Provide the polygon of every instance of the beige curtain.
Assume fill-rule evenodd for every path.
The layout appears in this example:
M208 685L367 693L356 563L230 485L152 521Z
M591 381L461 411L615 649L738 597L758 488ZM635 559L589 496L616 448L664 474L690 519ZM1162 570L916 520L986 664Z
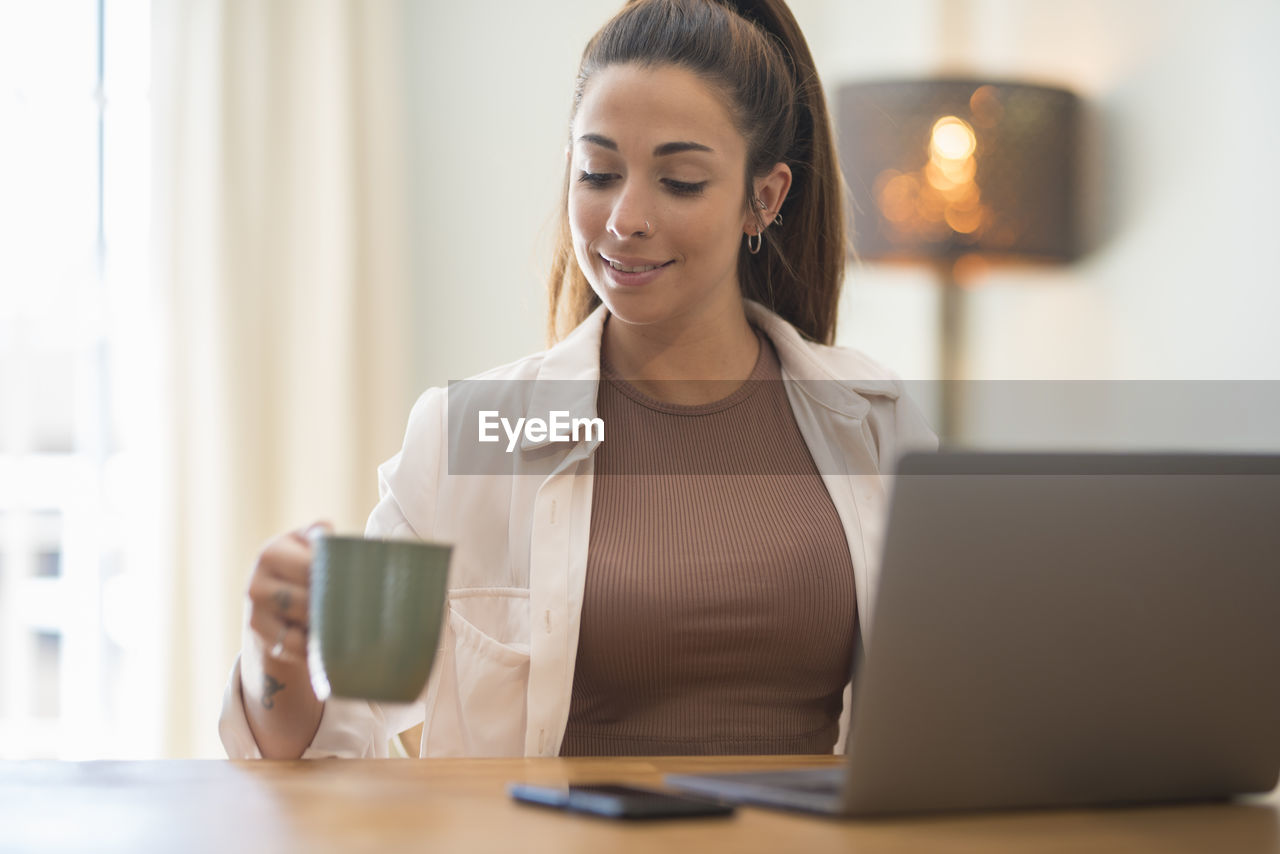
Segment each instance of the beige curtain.
M359 531L376 499L376 465L398 449L413 392L408 385L409 265L405 157L404 7L390 0L166 0L153 4L153 170L155 271L167 341L164 517L157 520L162 540L166 637L165 754L176 757L223 756L215 728L223 686L239 644L246 580L258 549L267 537L322 517L342 530Z

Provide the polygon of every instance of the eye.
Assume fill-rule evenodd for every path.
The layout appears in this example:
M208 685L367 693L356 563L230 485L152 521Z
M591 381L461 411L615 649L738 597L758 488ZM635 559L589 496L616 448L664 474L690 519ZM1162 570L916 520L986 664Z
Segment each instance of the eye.
M692 196L701 194L707 185L707 181L692 183L667 179L663 181L669 189L674 193L678 195Z
M606 186L619 176L611 173L601 173L581 172L578 182L593 188L602 188Z

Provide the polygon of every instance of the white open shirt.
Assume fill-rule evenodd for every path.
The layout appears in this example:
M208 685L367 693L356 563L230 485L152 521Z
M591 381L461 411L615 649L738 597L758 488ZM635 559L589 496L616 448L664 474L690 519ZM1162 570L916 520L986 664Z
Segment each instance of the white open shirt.
M314 739L302 757L388 757L391 737L424 721L420 756L556 756L568 721L585 577L592 500L594 440L548 446L525 438L511 457L512 475L449 474L446 389L426 390L412 409L402 451L379 467L380 499L367 522L366 537L434 540L454 544L444 625L429 683L417 703L397 705L329 698ZM861 631L869 635L888 503L888 475L902 452L937 448L937 439L895 375L856 350L820 345L804 340L791 325L759 304L746 301L748 317L774 344L794 416L844 527L852 561ZM571 405L573 417L594 417L605 310L602 306L552 349L483 374L478 379L508 381L529 389L526 415L547 418L553 404L541 391L550 387L582 389ZM244 714L238 658L227 683L219 728L229 758L261 757ZM850 690L847 685L836 752L842 752L849 721Z

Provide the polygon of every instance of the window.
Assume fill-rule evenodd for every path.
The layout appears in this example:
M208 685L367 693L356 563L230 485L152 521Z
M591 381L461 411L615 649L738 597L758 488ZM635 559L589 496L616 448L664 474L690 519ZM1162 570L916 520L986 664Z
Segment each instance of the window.
M65 0L55 3L16 3L0 5L0 203L0 758L87 758L160 754L158 696L141 674L157 670L145 592L156 580L155 562L139 521L148 511L145 487L156 475L142 423L154 413L154 367L147 369L149 282L149 3Z

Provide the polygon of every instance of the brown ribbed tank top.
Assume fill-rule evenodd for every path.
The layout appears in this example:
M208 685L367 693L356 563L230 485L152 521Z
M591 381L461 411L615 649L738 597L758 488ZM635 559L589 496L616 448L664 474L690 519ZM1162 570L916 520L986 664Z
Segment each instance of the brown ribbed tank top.
M560 755L798 754L831 752L837 739L844 687L849 678L857 623L854 578L844 529L794 419L773 345L757 330L761 351L750 379L729 397L703 406L670 405L645 395L603 363L597 411L606 424L607 438L596 450L587 569L570 713Z

